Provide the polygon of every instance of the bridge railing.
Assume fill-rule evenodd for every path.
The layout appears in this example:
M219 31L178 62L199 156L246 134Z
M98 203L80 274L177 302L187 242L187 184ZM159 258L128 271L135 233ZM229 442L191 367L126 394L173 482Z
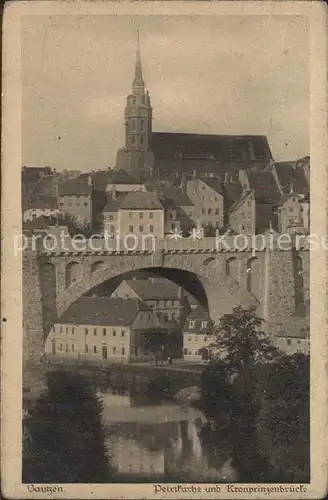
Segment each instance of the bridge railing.
M150 234L136 236L138 235L128 234L121 238L99 238L94 237L87 239L83 237L79 238L78 237L70 238L67 234L62 238L58 238L51 234L46 234L38 244L38 248L41 253L76 253L80 254L91 253L128 253L141 252L152 253L158 251L176 251L191 252L195 251L224 252L262 251L268 248L274 250L287 250L293 248L293 239L290 243L290 248L288 248L288 243L285 237L280 249L279 242L279 236L287 237L285 235L270 235L266 234L254 235L226 235L214 237L206 237L202 238L190 237L186 238L169 236L162 238L157 238ZM308 236L304 235L298 237L296 249L309 249L309 241Z

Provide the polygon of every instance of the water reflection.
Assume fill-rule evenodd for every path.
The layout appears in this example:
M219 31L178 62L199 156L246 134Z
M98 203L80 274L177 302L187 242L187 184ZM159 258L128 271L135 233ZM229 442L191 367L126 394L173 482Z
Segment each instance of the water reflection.
M97 388L97 392L103 403L102 423L105 430L105 439L109 457L119 479L127 481L135 481L139 479L145 481L153 481L157 479L163 481L195 482L200 481L237 481L237 475L231 463L231 446L228 440L222 435L219 441L220 447L213 450L208 439L208 430L205 418L201 412L185 404L168 402L154 403L142 393L126 388L112 388Z

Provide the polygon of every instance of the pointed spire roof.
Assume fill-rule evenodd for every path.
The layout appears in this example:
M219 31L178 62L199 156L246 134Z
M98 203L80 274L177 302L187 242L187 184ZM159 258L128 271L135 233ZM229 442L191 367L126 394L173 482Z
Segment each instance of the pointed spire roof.
M145 89L145 86L142 73L142 69L141 58L140 49L139 32L139 28L137 31L137 46L136 59L135 70L135 74L133 82L133 94L143 94Z

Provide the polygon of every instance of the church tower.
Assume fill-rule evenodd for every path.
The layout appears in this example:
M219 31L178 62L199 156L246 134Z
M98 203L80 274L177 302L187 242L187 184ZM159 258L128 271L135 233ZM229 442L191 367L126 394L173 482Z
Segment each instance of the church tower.
M154 160L151 151L152 117L152 111L149 92L145 90L145 83L143 78L139 38L139 30L137 33L137 47L134 78L132 85L132 92L127 98L125 110L125 147L119 150L117 156L116 168L122 169L134 175L135 177L142 178L148 177L151 173Z

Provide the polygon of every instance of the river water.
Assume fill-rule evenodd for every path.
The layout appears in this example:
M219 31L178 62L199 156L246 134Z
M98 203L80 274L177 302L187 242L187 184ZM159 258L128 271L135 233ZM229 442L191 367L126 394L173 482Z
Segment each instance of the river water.
M225 482L232 482L238 480L237 473L232 465L231 454L231 447L228 440L223 438L215 449L209 445L206 436L207 424L206 419L201 412L185 403L169 402L154 402L140 393L136 393L127 388L106 388L96 387L96 392L103 403L102 421L104 430L106 447L111 467L116 471L117 477L125 481L146 481Z

